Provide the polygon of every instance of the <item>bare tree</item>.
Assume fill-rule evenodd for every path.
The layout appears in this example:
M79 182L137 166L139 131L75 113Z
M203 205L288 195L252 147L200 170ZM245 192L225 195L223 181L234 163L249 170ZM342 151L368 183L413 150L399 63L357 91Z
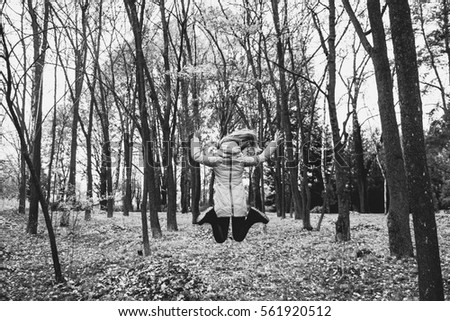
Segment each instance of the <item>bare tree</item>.
M161 18L163 38L163 52L162 52L164 64L164 77L165 107L163 115L159 109L158 111L163 132L163 144L167 144L163 155L164 159L163 162L166 167L165 170L165 181L167 196L167 229L175 231L178 230L176 216L176 184L174 174L173 160L174 138L174 131L176 127L177 111L177 104L172 102L172 89L171 70L169 57L170 33L168 21L166 14L165 0L160 0L159 3ZM185 34L181 33L181 38L183 38ZM183 44L183 39L181 39L181 47Z
M89 5L89 0L85 0L76 3L73 9L75 13L74 19L69 13L73 11L66 8L63 10L53 10L53 14L59 21L62 26L70 22L72 28L64 28L66 32L66 37L69 41L74 54L74 86L72 87L68 72L68 66L65 66L62 60L61 53L57 52L61 63L69 90L72 103L72 113L71 136L69 174L68 183L66 195L69 206L74 207L76 200L76 173L78 137L79 111L80 102L84 83L86 65L87 47L87 41L86 37L87 33L87 17ZM68 226L69 222L69 211L65 211L61 217L60 226ZM81 12L81 29L80 31L78 15L79 13L77 6L79 5ZM60 16L61 12L67 12L65 17ZM76 34L71 34L73 29Z
M368 0L367 5L373 42L373 45L371 45L355 15L353 9L348 0L343 0L344 5L359 37L362 44L371 57L374 66L378 97L378 104L379 108L385 154L385 160L387 185L389 192L389 207L387 219L387 223L389 236L389 246L391 254L400 257L407 257L413 255L411 236L409 224L409 207L406 176L395 111L393 91L393 84L387 50L385 33L382 18L382 13L379 0Z
M148 236L147 213L147 200L150 204L150 215L152 232L154 237L160 237L162 233L160 228L157 213L156 202L155 197L157 197L155 186L155 174L153 165L153 156L150 143L150 130L148 120L148 113L146 101L145 86L145 80L144 69L146 65L143 51L142 42L143 15L145 11L145 0L141 5L139 16L137 10L135 1L131 0L124 0L125 5L127 10L127 14L132 27L134 38L136 54L136 80L138 101L140 118L140 132L142 140L142 147L144 159L144 183L142 195L142 204L141 213L144 248L144 255L150 255L150 249Z
M328 68L328 87L327 98L331 129L333 140L334 161L336 182L336 192L338 199L338 218L336 224L336 239L339 241L345 241L350 240L350 226L349 203L348 172L348 165L341 155L346 144L347 138L344 131L341 136L338 120L336 105L336 16L336 9L334 0L329 0L328 4L329 14L329 23L328 48L326 52Z
M21 148L22 153L30 172L33 189L35 191L37 200L40 204L44 217L48 233L54 268L56 282L64 282L60 264L55 236L52 225L51 218L49 214L48 207L40 182L39 176L36 171L32 158L30 157L26 136L27 129L24 126L24 119L20 117L21 115L20 111L14 103L13 92L15 87L10 60L11 56L7 43L2 23L0 21L0 35L1 43L0 58L5 62L6 66L5 73L1 72L2 81L6 86L4 94L5 94L6 104L5 110L7 110L8 115L12 121L20 140ZM48 10L49 3L45 1L46 11ZM35 225L31 226L33 228L37 227L36 223Z
M285 53L278 6L278 1L272 0L273 19L277 38L277 61L279 69L279 82L280 106L279 115L286 139L285 148L286 155L289 162L288 166L290 182L291 194L293 199L295 211L298 215L303 215L302 204L300 192L298 186L298 163L294 157L293 137L291 127L291 123L289 115L289 96L286 78ZM304 220L304 228L310 230L312 228L308 220Z
M407 0L387 1L389 13L394 51L401 116L402 137L406 171L409 189L409 201L413 219L417 253L419 289L420 300L444 300L442 277L439 249L431 185L426 156L422 118L422 105L420 91L414 33L413 31L410 13L410 8Z
M32 93L32 102L33 136L32 155L33 165L38 183L40 185L41 171L41 151L42 129L42 121L43 73L45 62L46 52L48 45L47 37L48 33L48 28L50 5L49 1L44 1L43 14L43 25L40 27L38 14L32 0L27 0L28 12L31 18L31 24L33 32L33 47L34 53ZM30 202L29 215L27 227L27 232L33 234L37 234L38 218L38 211L39 201L38 190L36 186L32 186L30 192Z

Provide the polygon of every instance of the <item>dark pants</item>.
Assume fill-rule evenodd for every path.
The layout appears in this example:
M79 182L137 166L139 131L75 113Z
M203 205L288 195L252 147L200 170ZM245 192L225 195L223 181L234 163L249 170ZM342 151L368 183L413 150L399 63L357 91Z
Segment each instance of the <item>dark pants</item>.
M255 223L260 222L267 223L260 215L257 211L251 208L247 217L217 217L217 216L213 208L208 211L205 218L205 222L210 223L212 227L213 233L214 238L216 242L221 243L225 242L228 236L229 225L231 219L233 239L236 241L240 242L244 240L249 230Z
M213 231L213 235L217 243L223 243L227 239L230 221L231 219L232 225L232 229L233 239L240 242L244 240L247 234L250 227L246 223L246 217L235 217L231 218L227 217L221 218L216 218L216 222L211 224Z

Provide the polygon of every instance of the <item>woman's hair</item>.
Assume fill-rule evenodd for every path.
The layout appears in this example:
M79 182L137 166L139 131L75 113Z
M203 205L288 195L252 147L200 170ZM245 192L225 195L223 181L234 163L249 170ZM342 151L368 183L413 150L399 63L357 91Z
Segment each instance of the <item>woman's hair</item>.
M219 147L224 143L233 142L237 143L241 149L242 150L243 150L249 147L253 147L256 150L260 150L257 139L257 135L256 134L253 130L247 129L239 129L241 130L237 130L230 134L224 137L219 141L218 146Z

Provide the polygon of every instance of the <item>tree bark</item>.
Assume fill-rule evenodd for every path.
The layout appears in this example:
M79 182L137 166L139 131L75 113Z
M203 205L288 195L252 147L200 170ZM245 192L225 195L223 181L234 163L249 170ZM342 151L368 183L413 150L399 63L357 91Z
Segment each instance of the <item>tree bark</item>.
M336 49L335 45L336 31L335 32L336 17L335 0L329 0L329 26L328 49L328 68L329 76L328 91L327 95L329 114L333 140L333 146L336 182L336 191L338 199L338 218L336 224L336 241L346 241L350 240L350 226L349 203L348 178L348 165L343 158L342 155L346 142L346 138L342 143L336 109L336 99L335 95L336 85Z
M385 180L386 186L385 191L389 199L385 198L385 205L388 200L389 205L389 209L385 208L387 215L387 220L390 254L399 257L408 257L413 255L413 250L409 222L409 209L407 183L402 151L395 110L393 92L393 85L390 66L387 51L385 34L379 0L367 0L367 5L372 34L373 48L368 41L348 1L344 0L343 2L346 9L361 41L364 47L371 57L374 66L378 97L378 104L379 108L383 139L382 138L385 155L385 165L386 171Z
M102 143L101 168L100 182L101 188L101 201L100 201L102 209L107 211L107 217L109 218L113 217L114 201L111 162L111 150L109 117L109 109L107 105L106 89L103 83L100 70L98 75L100 86L100 109L97 103L97 112L99 116L101 126L103 142Z
M440 300L444 299L439 249L431 185L426 156L422 118L422 104L421 100L419 82L415 42L410 13L410 8L407 0L388 0L389 13L394 51L401 116L401 123L403 138L403 147L405 159L405 165L409 189L410 207L412 211L416 244L418 269L419 296L421 300Z
M85 210L85 220L88 221L91 219L93 204L93 186L92 163L92 136L93 128L94 108L97 104L96 99L95 92L97 81L97 76L99 68L99 59L100 41L103 28L102 27L103 7L102 2L99 2L98 13L98 28L97 37L94 41L92 30L89 29L94 49L94 60L93 79L91 83L89 82L89 78L87 77L88 86L90 91L90 98L88 122L86 137L86 173L87 185L86 196L87 202Z
M194 72L189 82L192 105L192 113L187 117L191 117L191 126L192 126L187 134L187 159L189 172L190 192L191 193L190 200L190 204L192 215L192 223L195 223L200 213L199 205L201 194L201 184L200 165L191 158L190 147L189 143L191 140L193 132L200 124L199 102L198 95L197 75ZM195 67L197 63L196 61L195 50L193 50L193 45L196 46L191 41L190 34L186 26L180 30L184 33L184 37L186 48L186 53L187 59L190 65ZM182 0L181 3L183 15L187 19L189 8L186 7L184 0ZM195 25L193 23L192 31L193 37L195 42Z
M280 115L281 125L284 131L285 137L285 150L287 159L286 168L289 172L291 193L294 203L295 212L303 218L302 204L300 192L298 186L298 163L295 159L294 154L293 138L291 128L289 112L289 94L286 81L284 52L283 45L282 34L279 15L278 4L277 0L272 0L273 18L275 28L277 36L277 54L279 70L280 98ZM311 226L304 225L305 229L312 230Z
M173 139L172 130L170 126L171 118L172 116L172 126L175 126L176 120L176 103L173 107L172 99L169 53L169 34L170 32L166 16L165 0L159 0L163 35L163 55L165 75L165 91L166 103L164 116L164 120L162 124L163 134L163 143L168 145L164 150L165 166L166 166L165 175L165 181L167 197L167 229L170 231L177 231L178 229L176 215L176 199L177 191L174 174L173 157L174 140ZM172 107L174 108L174 112L171 114Z
M131 0L123 0L127 11L128 18L132 27L134 38L136 54L136 83L138 94L138 100L141 124L141 128L140 132L142 140L142 150L144 162L144 178L141 213L143 247L143 254L147 257L150 253L150 247L147 220L147 201L149 198L149 193L148 189L153 187L155 182L150 182L151 175L149 174L154 170L151 166L149 157L151 154L149 150L150 146L150 133L148 121L148 115L146 103L145 86L144 70L143 70L145 62L142 45L142 25L143 21L139 19L136 7L135 1ZM141 13L144 13L144 8L141 8ZM151 206L151 210L155 210L154 206Z
M31 178L31 182L36 192L38 200L41 206L49 238L50 245L56 282L60 283L64 281L59 260L58 252L55 235L53 229L51 218L49 214L48 207L40 182L38 175L36 171L28 150L24 134L25 128L20 127L24 125L24 119L19 119L17 109L14 105L13 98L13 76L12 76L10 59L11 55L6 45L7 44L2 24L0 24L0 35L1 39L0 43L3 47L1 58L5 60L6 64L6 72L5 76L6 84L5 93L6 105L9 111L10 116L19 137L23 157L29 169ZM48 12L49 3L45 0L45 11Z
M181 176L180 181L181 203L181 212L184 213L190 212L189 211L191 203L190 195L191 185L190 173L189 160L189 139L188 141L189 134L192 130L190 124L188 99L189 93L189 80L185 78L180 79L182 112L180 115L180 132L182 148L182 161Z
M33 136L33 143L31 155L34 169L38 185L40 185L41 171L41 151L42 129L42 109L43 87L43 74L45 62L46 52L48 44L47 38L48 28L48 21L50 6L48 1L44 1L44 10L43 27L39 26L38 19L35 9L31 0L28 0L28 11L30 15L33 33L34 67L33 72L32 105ZM31 234L37 234L38 218L39 202L38 187L34 185L30 186L30 197L29 214L27 228L27 232Z
M134 130L130 131L128 130L129 124L126 124L127 128L124 134L124 159L125 181L123 187L125 190L123 198L123 216L129 216L129 212L132 211L132 191L131 186L133 154L133 142L132 138L134 134L133 133Z
M19 190L19 205L18 210L19 214L25 214L26 210L27 190L27 174L26 163L23 155L23 151L21 151L20 156L20 167ZM26 47L24 31L24 23L26 6L22 6L21 23L21 43L23 52L26 52ZM26 96L25 94L27 86L27 81L28 77L23 77L23 83L24 93L22 96L22 117L25 118ZM27 55L23 55L23 66L24 70L28 70Z
M82 33L81 43L78 42L78 34L75 36L76 40L73 48L75 55L75 91L72 95L73 113L71 132L71 142L70 155L69 174L67 195L69 204L73 207L76 201L76 169L77 157L78 135L79 111L79 106L84 82L87 48L86 34L88 4L80 2L81 13ZM60 221L61 226L68 226L68 216L64 214Z
M354 104L353 113L353 137L355 158L355 162L357 181L357 185L359 200L359 213L366 213L366 199L367 183L366 170L364 164L364 151L361 133L361 127L359 123L356 107L356 104Z
M379 0L368 0L369 19L371 24L373 40L373 47L371 53L373 64L374 64L378 95L378 101L383 137L383 141L385 153L386 176L389 193L389 206L387 218L389 238L389 246L391 254L400 257L405 257L412 256L413 252L409 222L409 207L406 175L405 171L395 110L393 94L393 85L387 52L385 34L382 19Z

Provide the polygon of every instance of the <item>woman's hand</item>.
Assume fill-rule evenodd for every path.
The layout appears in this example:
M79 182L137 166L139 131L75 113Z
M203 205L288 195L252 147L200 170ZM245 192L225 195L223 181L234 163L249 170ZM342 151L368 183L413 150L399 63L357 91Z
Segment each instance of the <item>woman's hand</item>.
M279 130L277 130L275 134L274 139L277 144L277 145L281 144L284 139L284 133L283 133Z

